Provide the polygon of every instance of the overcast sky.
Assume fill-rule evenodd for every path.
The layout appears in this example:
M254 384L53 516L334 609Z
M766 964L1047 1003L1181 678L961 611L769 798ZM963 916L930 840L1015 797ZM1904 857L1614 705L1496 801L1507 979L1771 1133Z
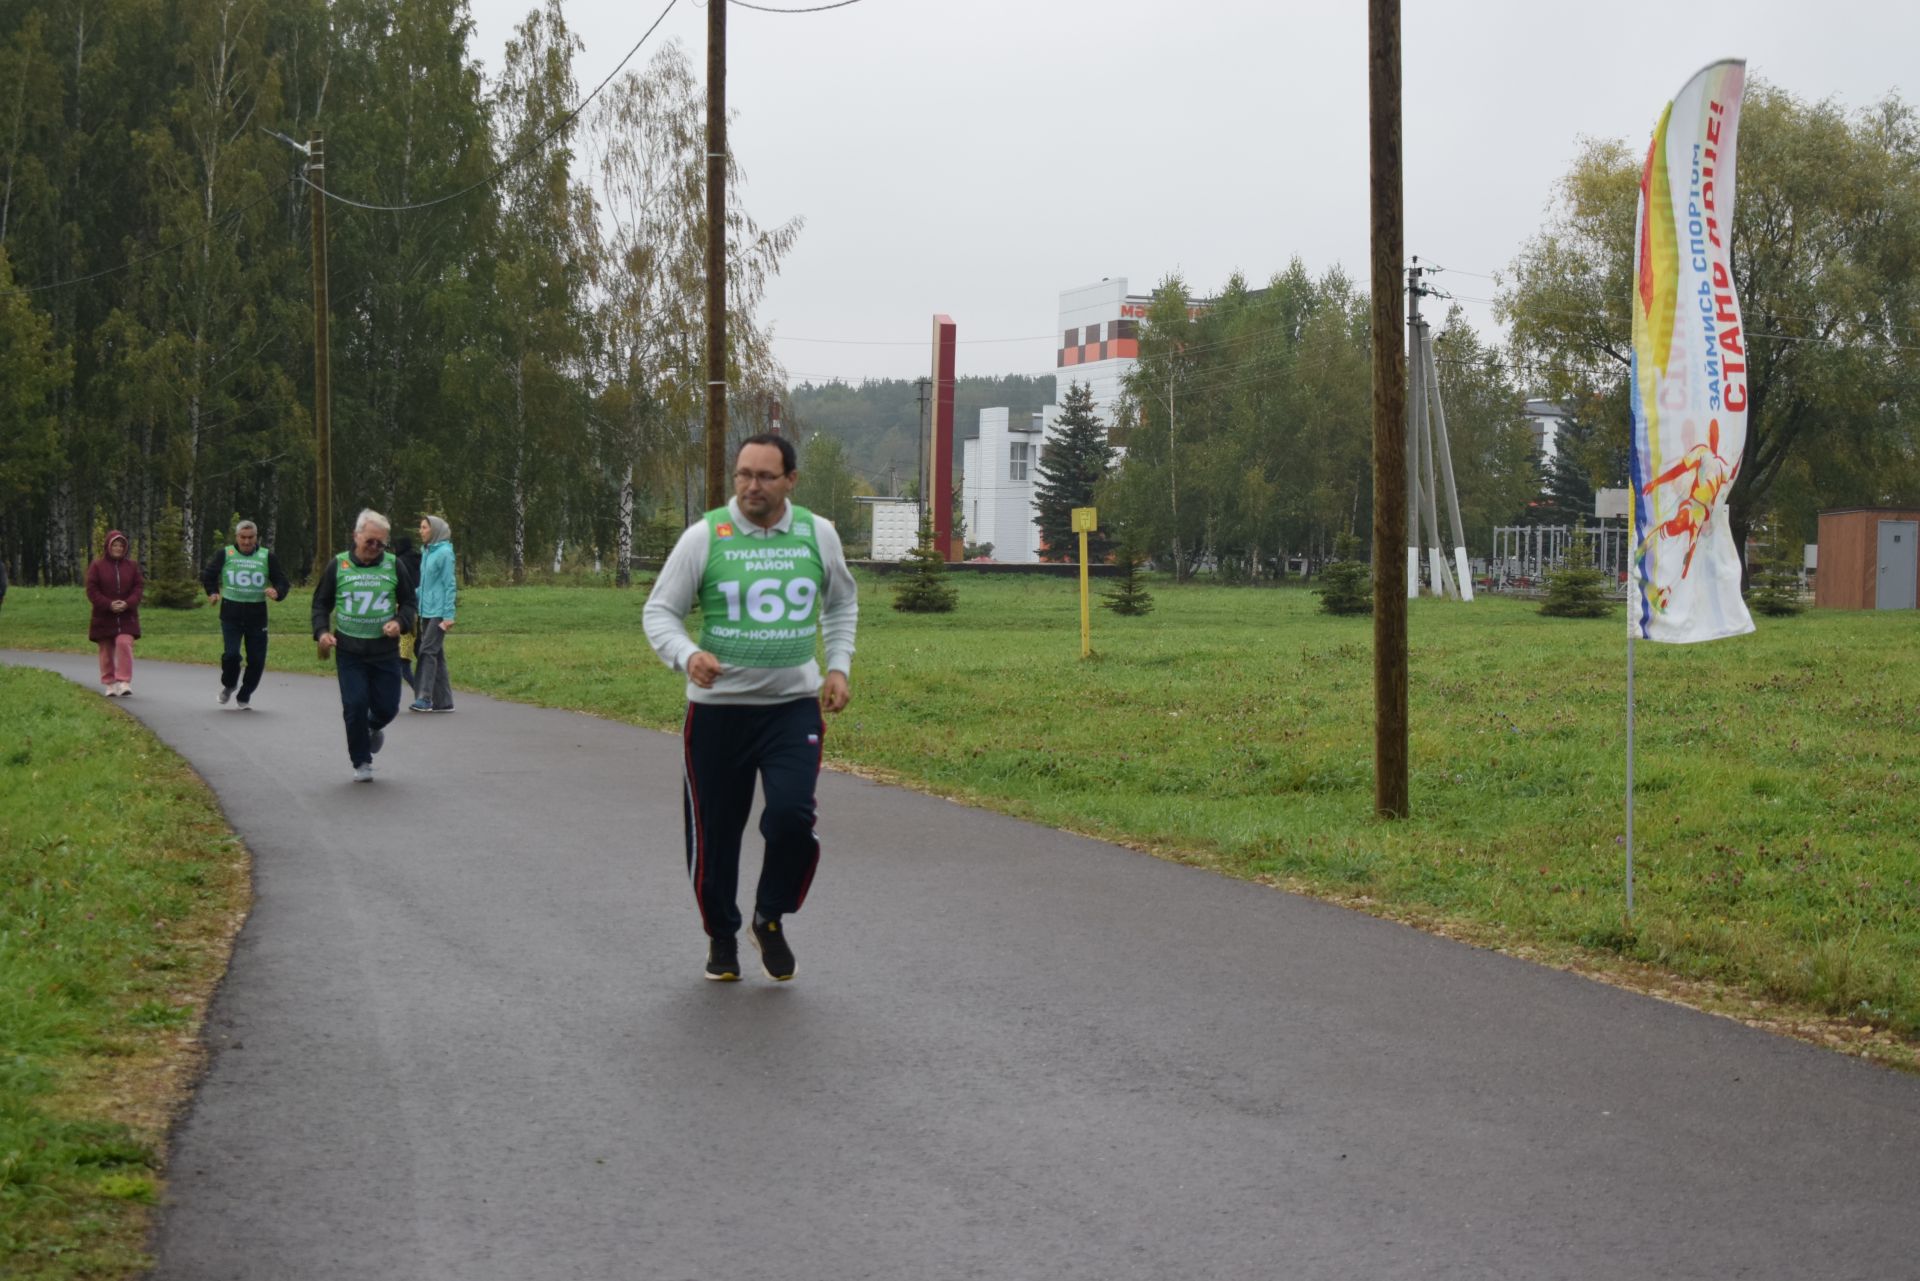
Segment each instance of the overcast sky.
M1369 268L1365 0L863 0L828 12L774 15L736 5L728 12L730 140L746 177L746 206L763 226L801 215L807 225L761 310L793 381L924 375L932 314L945 311L958 323L960 374L1053 373L1059 291L1120 275L1141 294L1175 271L1198 293L1212 293L1237 269L1259 285L1298 256L1315 275L1337 264L1364 285ZM1891 92L1920 99L1920 5L1910 0L1762 0L1694 5L1638 0L1589 5L1553 0L1408 0L1402 5L1407 252L1452 270L1433 281L1466 299L1492 299L1498 273L1536 229L1581 136L1627 139L1640 149L1664 105L1698 67L1727 56L1801 97L1863 107ZM666 5L666 0L568 0L568 21L586 44L575 65L583 93L599 82ZM476 54L491 76L528 0L473 0ZM629 67L643 66L655 42L676 38L704 68L707 8L680 0ZM1497 337L1490 305L1466 302L1476 324ZM764 0L802 8L824 0Z

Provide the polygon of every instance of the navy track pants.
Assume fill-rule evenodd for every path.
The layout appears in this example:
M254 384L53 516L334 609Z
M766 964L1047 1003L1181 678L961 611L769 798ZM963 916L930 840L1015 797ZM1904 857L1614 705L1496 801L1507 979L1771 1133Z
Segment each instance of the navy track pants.
M760 829L766 847L755 899L756 912L770 919L800 910L818 864L819 847L814 828L824 726L817 697L764 706L689 703L683 734L685 769L684 805L688 870L707 935L722 938L734 937L743 923L737 900L741 846L757 779L764 801Z

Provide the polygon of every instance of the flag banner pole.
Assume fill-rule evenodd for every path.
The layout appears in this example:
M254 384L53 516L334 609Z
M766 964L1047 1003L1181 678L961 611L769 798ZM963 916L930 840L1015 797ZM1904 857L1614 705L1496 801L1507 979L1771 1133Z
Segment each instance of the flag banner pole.
M1685 644L1747 634L1755 630L1741 593L1740 555L1725 510L1745 455L1749 404L1746 348L1731 255L1738 131L1745 84L1745 61L1729 59L1709 64L1690 78L1658 118L1639 184L1631 297L1632 339L1629 368L1630 438L1626 797L1626 913L1630 922L1634 905L1635 640Z
M1706 67L1689 80L1659 119L1642 174L1637 215L1629 398L1633 413L1630 460L1633 547L1628 599L1630 635L1656 642L1695 643L1752 633L1754 626L1742 596L1739 552L1725 512L1745 454L1749 400L1746 347L1730 252L1734 210L1735 160L1746 64L1728 59Z
M1634 909L1634 808L1635 736L1634 637L1630 634L1627 639L1626 688L1626 776L1625 799L1625 892L1626 918L1631 922Z

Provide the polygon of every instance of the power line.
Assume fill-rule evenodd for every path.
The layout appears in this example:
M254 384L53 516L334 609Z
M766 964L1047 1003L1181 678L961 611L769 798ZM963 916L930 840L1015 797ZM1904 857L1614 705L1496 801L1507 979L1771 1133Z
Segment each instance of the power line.
M223 224L279 197L276 191L225 213L204 228L186 237L112 267L79 277L33 286L14 286L2 292L21 295L32 294L87 283L110 276L199 242L212 234Z
M1491 281L1497 284L1502 282L1502 278L1498 275L1436 265L1427 265L1424 270L1432 274L1449 273L1470 276Z
M456 192L427 201L401 205L378 205L357 201L313 184L303 173L296 175L301 183L313 188L328 198L357 209L379 212L399 212L428 208L457 199L491 183L535 149L543 145L571 124L585 108L627 64L664 20L679 0L668 0L667 5L634 45L606 77L550 131L504 162L481 180ZM197 243L212 234L224 224L268 202L279 198L276 191L222 215L207 227L191 235L114 266L79 277L32 286L14 286L2 292L25 295L89 283L127 270Z
M300 179L328 198L354 208L375 212L403 212L429 208L458 199L490 184L573 124L581 113L623 69L665 19L679 0L668 0L667 5L625 55L591 92L571 109L546 133L528 144L478 181L458 191L426 201L397 205L379 205L357 201L313 184L302 175Z
M800 337L776 334L773 340L785 342L802 342L838 345L889 346L928 346L928 339L892 340L867 340ZM957 340L961 345L980 344L998 344L1050 340L1054 334L1044 334L1002 338L970 339Z
M1501 374L1521 385L1549 372L1571 376L1591 375L1596 370L1584 369L1565 359L1534 359L1502 353L1497 345L1483 346L1484 359ZM1826 337L1789 335L1764 330L1744 329L1746 336L1754 341L1810 344L1871 352L1888 351L1917 352L1920 348L1888 343L1861 343ZM1186 356L1257 342L1285 334L1287 325L1258 328L1207 343L1187 346L1179 354ZM1257 352L1211 365L1203 373L1214 378L1258 369L1262 364L1275 363L1278 353ZM855 386L867 381L912 381L905 378L793 370L789 375L810 380L835 381ZM1182 386L1196 394L1232 389L1260 379L1256 376ZM915 346L918 341L791 339L777 336L775 341L808 341L852 345ZM1004 376L1071 378L1076 366L1064 366L1029 372L1014 371ZM1563 319L1586 318L1591 313L1569 310L1555 310L1543 314ZM1439 355L1437 364L1469 368L1475 362ZM1030 339L979 339L962 341L978 343L1034 341L1051 335L1037 335ZM1627 368L1616 361L1603 371L1624 377Z
M1817 318L1801 315L1781 313L1769 313L1772 319L1798 322L1810 325L1825 323ZM1463 295L1443 295L1459 301L1497 306L1502 305L1502 300ZM1890 331L1912 334L1920 334L1920 326L1902 324L1888 320L1883 327ZM1548 310L1537 314L1563 318L1582 315L1586 313L1563 310ZM1743 321L1746 317L1746 308L1743 302ZM1896 348L1900 350L1912 350L1909 348ZM1460 273L1470 275L1479 273Z
M762 12L781 14L808 14L841 8L859 2L859 0L836 0L836 2L805 8L783 8L750 3L746 0L730 0L735 6Z

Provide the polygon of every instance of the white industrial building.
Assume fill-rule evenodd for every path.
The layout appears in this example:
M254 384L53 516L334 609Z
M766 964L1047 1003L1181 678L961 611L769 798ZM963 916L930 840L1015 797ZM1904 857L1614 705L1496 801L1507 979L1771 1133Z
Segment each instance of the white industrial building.
M982 409L977 433L962 442L962 498L968 543L992 543L994 561L1031 564L1039 559L1039 529L1033 524L1038 457L1055 430L1059 407L1056 403L1015 422L1007 408ZM1099 420L1111 427L1116 406L1124 393L1124 378L1137 362L1139 327L1152 298L1130 294L1124 276L1064 291L1059 296L1059 322L1062 339L1056 358L1056 397L1074 382L1088 385Z
M1524 413L1533 436L1536 453L1543 462L1551 461L1557 452L1557 436L1561 424L1566 421L1565 411L1556 402L1543 398L1529 398L1524 403Z
M962 442L962 495L967 541L972 544L991 543L993 560L1014 563L1031 563L1038 560L1039 530L1033 522L1037 463L1047 417L1055 407L1022 416L1018 422L1010 422L1010 411L1004 407L981 409L977 435Z

